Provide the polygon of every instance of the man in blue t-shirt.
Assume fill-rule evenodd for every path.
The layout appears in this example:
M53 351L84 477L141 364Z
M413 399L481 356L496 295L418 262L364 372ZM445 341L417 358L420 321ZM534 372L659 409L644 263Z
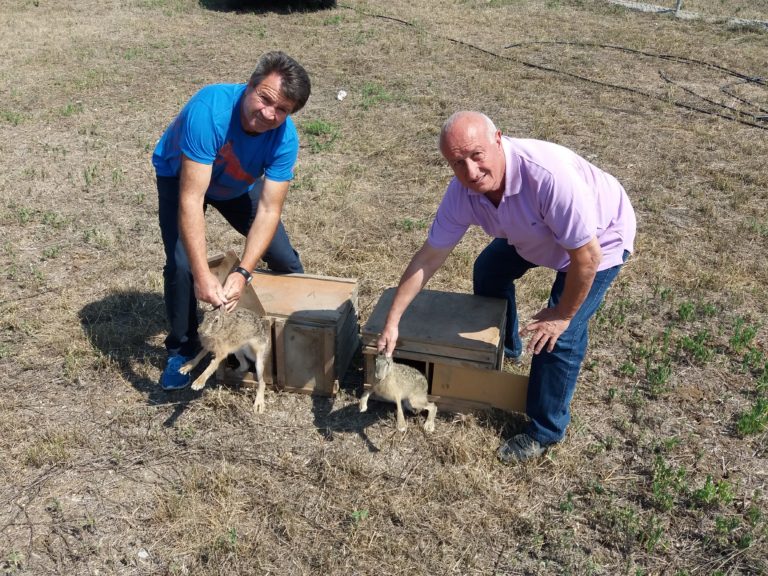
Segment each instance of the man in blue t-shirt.
M179 373L179 368L194 355L198 346L197 300L231 310L235 308L245 287L251 280L251 272L262 258L275 273L302 273L303 268L298 255L291 245L280 218L298 152L298 134L289 114L298 112L308 100L311 89L310 80L304 68L286 54L275 51L263 55L247 84L219 84L206 86L192 97L162 135L153 154L159 197L159 220L166 258L164 269L164 295L170 330L165 342L168 358L160 382L162 389L175 390L189 386L190 376ZM210 204L237 230L246 237L242 260L222 284L210 271L207 262L205 211Z

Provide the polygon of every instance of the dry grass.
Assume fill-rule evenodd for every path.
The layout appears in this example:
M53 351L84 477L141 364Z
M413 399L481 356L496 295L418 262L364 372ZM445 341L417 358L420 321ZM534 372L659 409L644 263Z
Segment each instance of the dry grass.
M208 9L193 0L6 0L0 8L0 152L0 219L3 229L0 295L0 439L0 567L4 574L758 574L768 573L767 357L768 281L768 139L766 76L767 33L628 11L597 1L436 0L432 2L347 0L333 10L303 13L242 13ZM538 463L507 468L493 458L500 437L520 427L520 421L500 414L475 417L438 416L436 434L426 437L413 421L404 437L394 430L394 409L379 403L358 414L359 360L334 401L268 392L266 415L253 416L249 397L229 389L164 395L156 385L163 360L162 254L150 157L154 142L182 103L204 83L245 80L260 52L281 47L308 67L315 87L308 107L297 116L304 144L284 220L309 272L358 278L363 323L384 288L395 284L409 256L420 245L450 174L435 148L439 125L455 109L474 108L487 112L508 134L550 139L571 147L621 179L640 217L637 250L593 324L591 348L573 406L575 418L566 441ZM471 291L471 262L487 239L474 230L430 284L436 289ZM521 314L531 314L545 300L551 275L537 270L521 286ZM239 237L211 214L211 253L239 245ZM751 0L737 16L768 19L764 3ZM310 122L330 124L338 137L312 140Z

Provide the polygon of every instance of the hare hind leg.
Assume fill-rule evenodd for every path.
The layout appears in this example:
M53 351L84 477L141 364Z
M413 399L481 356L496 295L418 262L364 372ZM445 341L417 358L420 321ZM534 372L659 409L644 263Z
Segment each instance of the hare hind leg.
M396 405L397 413L397 430L404 433L407 429L407 425L404 416L403 408L402 405L403 401L402 396L398 395L393 399Z
M265 359L268 348L265 344L260 341L256 342L252 341L246 344L242 350L245 356L254 362L258 385L257 392L253 407L254 412L258 414L263 413L265 409L265 382L264 375Z
M245 373L249 367L249 360L248 356L244 353L243 349L240 349L234 352L234 354L238 362L238 366L234 371L239 374Z
M423 427L426 432L433 432L435 427L434 422L436 416L437 408L435 403L428 401L426 395L422 396L417 396L409 398L408 401L412 410L419 412L426 410L429 412L425 423Z

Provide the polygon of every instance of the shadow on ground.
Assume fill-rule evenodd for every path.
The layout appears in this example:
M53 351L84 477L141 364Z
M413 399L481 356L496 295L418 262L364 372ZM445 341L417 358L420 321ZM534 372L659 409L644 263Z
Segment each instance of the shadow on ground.
M271 12L285 14L295 12L305 12L329 9L336 7L336 0L283 0L279 1L275 0L201 0L201 5L208 9L218 11L236 11L241 12L264 13Z
M123 377L137 390L146 396L150 404L167 403L170 399L177 402L176 408L165 424L171 427L190 401L200 396L200 392L194 392L189 389L171 393L165 392L160 388L157 382L136 371L135 366L140 363L147 363L161 370L165 360L165 348L148 343L152 338L166 330L165 310L162 295L150 292L124 291L111 294L99 301L90 303L81 309L79 316L84 331L94 347L111 361L117 364Z

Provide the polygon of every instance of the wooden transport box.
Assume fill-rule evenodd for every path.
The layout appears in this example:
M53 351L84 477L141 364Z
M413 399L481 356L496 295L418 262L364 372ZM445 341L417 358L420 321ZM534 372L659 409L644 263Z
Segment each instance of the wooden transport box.
M515 412L524 412L528 379L523 376L501 372L503 361L503 338L506 314L506 300L422 289L400 320L398 344L394 353L395 360L406 361L424 371L430 386L430 397L442 410L459 411L485 410L492 407ZM383 294L362 331L366 388L373 383L377 339L382 330L396 290L390 287Z
M258 311L262 307L265 315L272 319L273 333L272 356L265 367L265 381L274 386L292 391L333 396L338 391L339 383L359 345L357 280L298 274L279 275L266 272L256 272L252 283L241 299L241 305ZM218 380L229 384L256 385L256 375L250 372L240 375L223 362L216 374ZM239 260L233 251L209 260L210 269L220 278L224 278Z

